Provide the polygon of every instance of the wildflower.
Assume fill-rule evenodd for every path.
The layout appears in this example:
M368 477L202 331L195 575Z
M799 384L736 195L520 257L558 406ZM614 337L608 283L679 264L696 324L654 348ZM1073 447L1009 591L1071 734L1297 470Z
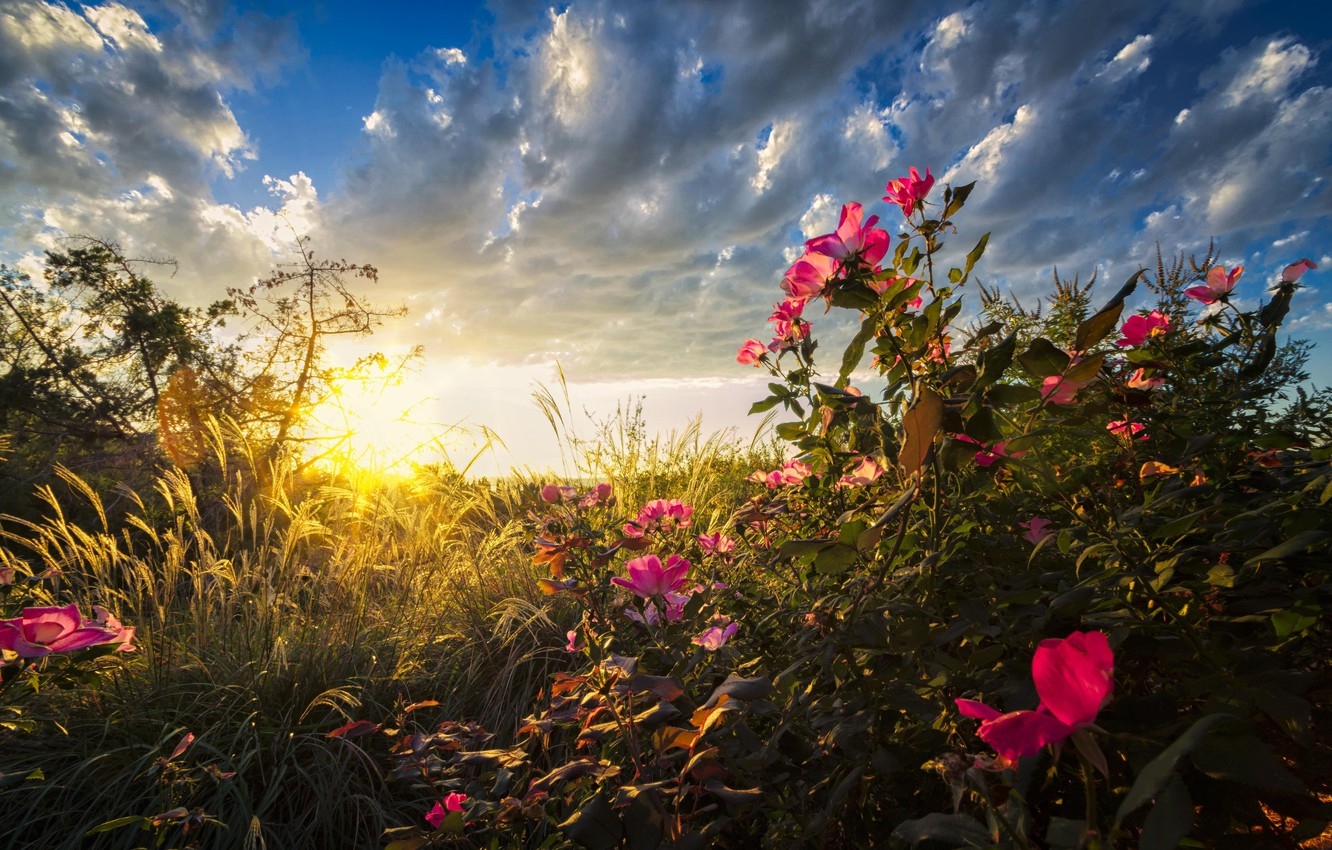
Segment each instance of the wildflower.
M661 594L666 603L664 619L668 622L677 622L683 619L685 606L690 599L689 595L671 591ZM625 608L623 612L626 617L636 622L655 627L662 620L662 615L655 602L648 602L641 614L633 608ZM697 588L692 592L697 592Z
M886 194L882 200L901 206L904 216L909 217L918 205L922 204L934 184L934 179L928 167L923 179L917 170L914 166L909 169L909 176L890 181L885 188Z
M81 619L76 603L61 607L26 607L18 618L0 620L0 648L14 652L25 658L37 658L60 652L68 652L99 644L120 643L121 649L130 648L128 642L133 636L133 628L125 629L116 621L101 609L108 619L103 621Z
M761 341L752 338L745 341L738 351L736 359L739 364L744 365L752 365L758 368L760 359L768 350Z
M827 281L834 276L836 263L830 256L808 250L787 271L780 287L791 297L799 300L806 301L822 293Z
M612 492L612 485L606 481L598 484L586 493L579 502L580 506L587 507L591 507L609 502Z
M1019 523L1019 526L1026 530L1024 538L1034 544L1038 544L1043 540L1055 533L1049 529L1052 524L1049 520L1039 517L1033 517L1025 522Z
M1050 375L1043 380L1041 395L1042 399L1052 404L1063 405L1068 405L1073 403L1078 392L1090 382L1090 380L1072 380L1063 375Z
M433 808L424 816L426 821L435 829L439 829L449 812L461 812L467 800L467 795L457 792L450 792L442 802L436 802Z
M692 507L681 503L678 499L665 500L659 499L648 502L641 510L635 520L628 523L622 528L626 537L641 537L646 533L652 531L669 531L677 528L685 528L692 525Z
M889 235L886 230L873 227L878 221L878 216L872 216L862 225L862 205L854 202L843 206L836 232L806 241L807 252L825 255L840 262L844 266L848 261L858 257L869 266L874 266L885 256L889 247Z
M1112 694L1114 658L1105 633L1095 632L1074 632L1065 639L1049 639L1041 642L1033 656L1032 675L1041 703L1035 711L1017 711L1004 714L978 701L963 699L955 700L961 714L983 721L977 733L1003 758L1013 760L1038 752L1042 747L1063 741L1080 729L1090 726Z
M1122 420L1108 422L1105 428L1113 434L1126 440L1135 439L1139 441L1146 441L1150 437L1145 433L1145 426L1141 423Z
M578 634L577 630L569 630L566 632L567 642L565 646L565 651L571 653L579 652L583 648L578 639Z
M658 596L677 590L683 585L691 565L689 561L677 555L669 556L664 566L656 555L648 555L627 561L625 567L629 574L628 578L618 576L610 578L612 583L629 590L643 598Z
M735 541L721 533L703 534L698 537L698 543L704 553L721 555L733 552L736 546Z
M1018 451L1010 453L1006 451L1007 441L999 441L990 446L982 443L966 434L958 434L954 437L962 442L977 445L979 449L974 456L975 463L984 468L988 468L1002 458L1019 458L1025 455L1025 451Z
M716 651L725 645L738 631L739 624L735 622L730 622L723 626L715 625L708 628L701 634L693 638L691 642L709 651Z
M1145 376L1145 370L1139 367L1133 374L1126 383L1127 388L1143 391L1153 391L1160 388L1164 385L1164 378L1156 377L1149 378Z
M94 616L91 620L83 620L83 626L104 629L116 635L105 643L118 643L117 651L124 652L134 651L135 647L131 644L135 633L135 627L126 627L105 608L99 605L93 605Z
M837 483L837 487L845 487L866 486L877 480L885 470L874 458L866 456L859 459L849 473L843 475Z
M1122 337L1116 344L1121 347L1138 347L1145 343L1148 339L1163 335L1169 328L1169 317L1154 309L1148 316L1136 315L1130 317L1121 328Z
M546 484L540 491L540 498L545 502L550 503L554 503L574 498L577 492L574 487L567 485Z
M1215 266L1209 270L1206 279L1206 285L1202 286L1190 287L1183 292L1185 296L1196 300L1205 305L1209 305L1228 298L1244 270L1244 266L1236 266L1229 273L1221 266ZM1285 275L1283 271L1283 281Z
M1296 283L1306 271L1319 268L1316 264L1307 258L1304 258L1289 265L1282 271L1281 276L1282 282L1288 284Z

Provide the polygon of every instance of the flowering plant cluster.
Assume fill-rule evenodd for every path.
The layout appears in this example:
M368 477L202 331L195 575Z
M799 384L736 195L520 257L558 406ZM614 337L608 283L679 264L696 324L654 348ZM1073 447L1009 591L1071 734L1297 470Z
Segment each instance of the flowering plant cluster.
M771 373L770 394L752 407L788 415L776 428L791 457L752 472L729 518L701 533L694 507L664 494L642 505L619 506L609 486L546 485L530 523L539 586L572 626L554 649L568 658L509 747L447 725L401 742L402 769L431 791L420 809L434 831L405 826L397 848L459 840L531 847L876 846L1094 848L1236 843L1256 834L1292 845L1327 826L1313 751L1332 755L1332 744L1316 724L1332 694L1317 676L1332 645L1324 614L1332 604L1326 547L1332 536L1332 435L1324 395L1281 411L1279 398L1300 375L1301 348L1276 339L1310 260L1284 267L1262 306L1249 310L1236 292L1241 273L1206 258L1139 271L1093 311L1089 285L1059 281L1046 310L1030 311L982 286L980 313L966 314L962 297L988 244L988 234L963 255L948 246L973 186L943 187L916 169L888 183L884 200L902 212L895 234L857 203L844 204L835 231L809 240L780 280L770 342L746 339L735 360ZM807 307L817 300L854 318L859 328L829 373L820 370ZM1131 310L1141 289L1155 302Z

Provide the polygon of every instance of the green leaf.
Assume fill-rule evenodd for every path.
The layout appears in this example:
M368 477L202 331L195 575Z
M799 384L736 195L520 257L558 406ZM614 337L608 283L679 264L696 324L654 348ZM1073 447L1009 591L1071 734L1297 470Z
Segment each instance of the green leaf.
M876 319L872 316L867 316L863 321L859 331L845 350L836 386L840 389L846 387L849 381L849 376L859 364L863 356L866 345L873 336L876 328Z
M1235 722L1237 718L1228 714L1209 714L1198 720L1145 767L1139 774L1116 813L1116 824L1121 823L1124 819L1150 800L1159 797L1171 779L1175 777L1175 767L1180 759L1194 750L1209 732L1224 724Z
M750 415L765 412L773 408L782 401L773 395L763 400L754 403L748 411Z
M1095 377L1100 371L1105 358L1105 354L1097 354L1086 358L1070 366L1067 371L1066 376L1070 381L1088 381Z
M1301 553L1324 541L1332 535L1325 531L1315 529L1311 529L1299 533L1280 544L1265 551L1246 562L1246 566L1254 566L1264 561L1277 560Z
M821 574L833 576L843 574L852 567L858 560L858 550L853 546L842 543L836 543L818 552L814 559L814 566Z
M1111 333L1120 318L1125 299L1136 289L1138 281L1145 272L1139 271L1132 276L1100 311L1080 324L1075 334L1074 347L1076 351L1087 351Z
M996 384L987 390L986 397L991 405L999 408L1026 404L1040 399L1040 391L1033 387L1016 384Z
M104 822L97 825L88 830L84 835L91 835L110 831L131 825L145 826L151 823L150 819L142 816L126 816Z
M624 831L620 820L608 802L599 794L585 804L568 819L557 826L566 836L589 850L613 850L619 842Z
M987 231L981 238L973 249L966 256L966 262L962 277L962 282L968 278L976 263L984 253L990 235Z
M1174 850L1182 838L1186 837L1192 828L1194 817L1193 804L1186 787L1178 775L1174 775L1148 814L1139 841L1139 850Z
M950 195L946 195L946 204L943 219L947 220L961 210L975 186L975 181L952 189Z
M1016 358L1022 367L1035 377L1042 378L1063 373L1068 367L1069 361L1068 355L1049 341L1043 338L1035 338L1030 344L1027 350L1020 354Z
M1272 753L1264 742L1252 735L1229 736L1225 735L1209 735L1190 757L1196 768L1212 778L1242 783L1253 787L1297 794L1306 792L1303 785Z
M972 847L983 848L992 846L990 835L985 826L971 816L963 814L945 814L935 812L918 819L904 821L892 832L892 838L907 843L914 848L926 842L942 842L954 847Z

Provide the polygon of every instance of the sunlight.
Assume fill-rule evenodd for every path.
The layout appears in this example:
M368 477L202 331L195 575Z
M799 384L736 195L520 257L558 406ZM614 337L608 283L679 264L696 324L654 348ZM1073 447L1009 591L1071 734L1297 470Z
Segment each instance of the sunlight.
M305 437L316 445L309 452L318 465L333 471L344 472L350 470L393 478L411 477L415 466L446 459L458 436L459 426L432 421L430 411L434 398L426 394L421 376L405 368L396 368L387 360L367 365L362 375L350 377L338 383L332 393L312 411L306 423Z

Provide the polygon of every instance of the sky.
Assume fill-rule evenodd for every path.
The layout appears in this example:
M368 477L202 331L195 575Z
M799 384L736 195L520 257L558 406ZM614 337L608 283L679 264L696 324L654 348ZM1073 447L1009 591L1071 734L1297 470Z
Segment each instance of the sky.
M1324 267L1307 275L1287 329L1318 344L1312 365L1318 383L1332 380L1332 11L1319 4L1233 0L986 0L920 3L877 0L599 0L551 5L520 0L462 3L139 0L93 4L0 0L0 259L26 269L68 234L114 239L132 256L174 256L178 272L155 279L171 297L201 306L259 278L290 255L293 234L308 236L317 255L374 264L381 274L370 298L409 309L367 344L393 353L424 345L425 356L406 388L414 419L492 429L505 442L478 469L561 467L552 430L529 396L537 383L558 389L557 363L569 383L570 421L580 433L640 397L651 429L680 429L699 414L704 432L731 427L747 439L758 423L744 416L768 377L734 362L739 343L763 335L782 274L806 239L834 229L841 204L856 200L895 225L882 188L913 165L955 185L978 181L960 224L963 243L993 233L978 277L1033 304L1058 273L1105 280L1104 296L1156 254L1203 253L1212 239L1225 266L1245 265L1237 297L1253 306L1284 265L1306 256ZM818 317L814 332L838 335L837 321Z

